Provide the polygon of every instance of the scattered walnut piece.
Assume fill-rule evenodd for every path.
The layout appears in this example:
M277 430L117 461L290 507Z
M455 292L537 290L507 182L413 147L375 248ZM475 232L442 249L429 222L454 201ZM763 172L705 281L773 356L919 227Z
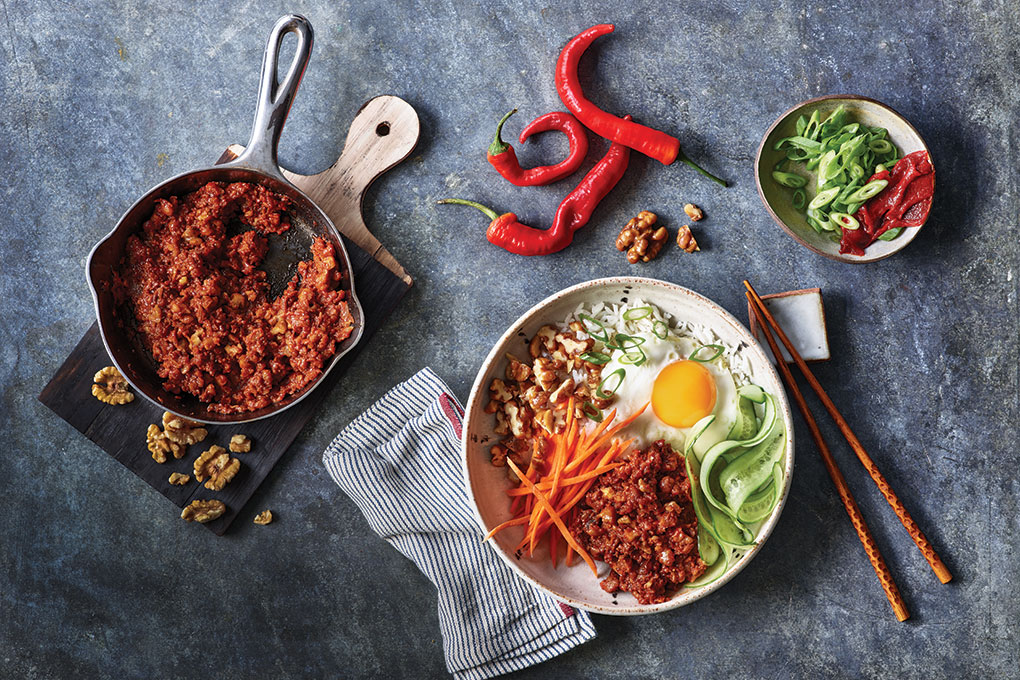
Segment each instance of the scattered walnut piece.
M165 463L167 459L167 454L172 454L174 458L179 459L183 457L185 450L184 446L167 438L164 432L161 431L158 425L150 424L146 432L147 442L147 449L151 452L153 460L161 464Z
M190 477L191 476L176 472L171 474L168 481L172 485L178 485L182 486L186 484L190 481Z
M494 445L490 449L491 464L496 467L501 467L505 466L505 462L507 457L508 451L505 447L498 445Z
M684 205L684 211L687 215L692 221L697 221L701 220L704 216L703 212L698 206L694 204L689 203Z
M112 405L121 405L133 401L135 396L130 390L126 380L116 367L108 366L97 372L94 376L94 384L92 388L92 394L101 402Z
M657 256L668 237L668 232L665 227L656 227L657 215L648 211L641 211L624 226L616 241L616 248L621 251L627 250L627 260L632 264L639 262L648 262Z
M195 521L203 523L213 520L221 516L225 512L226 508L225 504L218 500L194 500L182 510L181 518L188 522Z
M165 435L170 440L186 446L200 442L204 440L208 433L206 429L201 427L199 423L182 418L167 411L163 413L162 422Z
M245 453L250 451L252 447L252 442L250 438L243 434L236 434L231 437L229 445L229 451L236 453Z
M697 251L701 251L690 229L689 225L684 225L678 230L677 243L680 248L686 252L691 253Z
M272 512L269 510L265 510L261 512L254 518L253 523L257 525L267 525L272 522L273 518Z
M196 480L201 482L208 479L205 484L206 489L219 491L234 478L240 467L240 461L232 456L222 447L215 445L205 451L195 460L193 469Z

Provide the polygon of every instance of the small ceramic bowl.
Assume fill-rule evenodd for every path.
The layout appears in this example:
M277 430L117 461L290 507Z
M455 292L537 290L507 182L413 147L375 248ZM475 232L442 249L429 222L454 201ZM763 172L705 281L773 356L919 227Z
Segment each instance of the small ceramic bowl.
M728 582L754 558L778 521L789 491L794 459L793 425L789 405L780 379L764 350L745 327L731 315L712 301L690 290L667 282L637 277L620 277L588 281L563 290L540 302L514 322L497 342L486 358L475 380L467 406L462 449L462 457L467 489L476 517L485 533L511 517L509 497L504 493L513 486L507 477L506 468L492 466L488 449L503 437L494 434L494 416L484 412L492 379L504 376L507 351L521 358L528 355L527 342L544 323L558 324L582 305L591 306L598 302L617 303L639 298L655 305L678 320L693 322L709 328L727 345L741 348L749 364L751 380L776 396L788 437L783 457L784 484L777 506L761 525L756 536L756 545L733 563L719 579L701 588L683 589L665 603L642 606L630 593L608 594L598 584L609 574L609 566L599 562L599 578L595 577L584 563L553 568L545 544L532 558L514 555L514 549L523 536L523 527L512 527L496 535L489 543L500 557L523 579L562 602L594 612L612 615L642 615L669 610L691 603L716 591Z
M839 244L818 233L807 223L805 215L794 208L791 201L790 189L779 184L770 176L777 163L785 157L784 152L775 150L777 140L796 134L796 122L800 115L810 116L817 109L824 119L842 103L848 110L852 121L871 127L879 126L888 129L889 138L904 155L928 148L918 131L900 114L885 104L866 97L854 95L830 95L805 101L783 113L769 128L762 140L755 159L755 177L759 195L771 216L782 229L800 244L821 255L841 262L860 263L874 262L890 256L901 250L916 237L921 227L905 229L898 237L890 241L877 241L869 246L863 256L839 253Z

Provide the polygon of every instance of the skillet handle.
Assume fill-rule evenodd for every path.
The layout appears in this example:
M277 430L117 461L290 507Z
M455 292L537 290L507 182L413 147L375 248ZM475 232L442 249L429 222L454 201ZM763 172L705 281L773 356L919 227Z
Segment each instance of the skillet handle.
M286 15L277 20L268 39L263 62L255 116L251 133L245 152L230 165L249 168L283 179L278 163L277 150L283 127L310 57L313 41L313 30L308 20L299 15ZM281 85L277 78L279 56L284 36L289 33L294 33L298 40L294 56Z

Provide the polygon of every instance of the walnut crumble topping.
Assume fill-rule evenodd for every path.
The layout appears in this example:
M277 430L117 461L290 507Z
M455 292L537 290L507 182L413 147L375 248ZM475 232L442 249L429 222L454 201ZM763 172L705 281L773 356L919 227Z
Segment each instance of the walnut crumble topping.
M490 399L484 410L496 418L495 433L504 437L501 441L488 449L493 466L504 467L508 457L519 467L526 467L535 456L544 457L545 439L544 434L562 431L565 424L569 400L573 396L575 417L583 419L585 406L601 409L609 405L610 400L597 399L594 394L601 380L602 366L580 358L594 347L596 341L588 336L582 323L577 320L562 330L550 325L542 326L531 339L526 342L530 363L508 353L504 377L492 379L489 389Z

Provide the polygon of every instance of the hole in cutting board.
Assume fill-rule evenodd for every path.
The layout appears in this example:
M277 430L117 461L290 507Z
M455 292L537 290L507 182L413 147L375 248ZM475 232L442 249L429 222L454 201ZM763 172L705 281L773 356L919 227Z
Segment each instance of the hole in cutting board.
M376 134L379 136L387 136L390 132L390 124L387 122L381 122L376 128Z

